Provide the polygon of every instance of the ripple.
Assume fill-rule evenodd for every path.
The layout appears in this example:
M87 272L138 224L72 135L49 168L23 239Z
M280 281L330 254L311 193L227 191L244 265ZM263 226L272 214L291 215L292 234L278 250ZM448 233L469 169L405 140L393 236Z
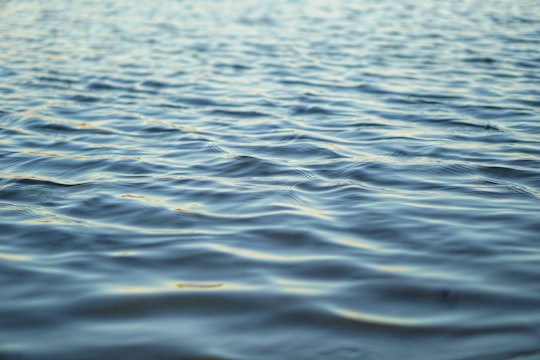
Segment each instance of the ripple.
M29 2L0 1L1 64L0 69L0 287L0 318L9 331L0 334L0 358L42 359L149 358L276 359L479 359L536 358L539 353L538 212L540 205L540 128L538 124L538 17L532 0L480 2L471 0L441 2L341 1L202 1L196 4L171 0L139 7L128 1Z

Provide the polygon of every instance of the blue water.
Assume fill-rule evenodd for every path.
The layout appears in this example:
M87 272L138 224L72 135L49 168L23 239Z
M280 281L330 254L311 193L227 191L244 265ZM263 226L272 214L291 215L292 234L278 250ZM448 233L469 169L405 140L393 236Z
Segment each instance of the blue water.
M365 0L296 0L104 1L0 1L0 359L499 359L540 360L540 2L533 0Z

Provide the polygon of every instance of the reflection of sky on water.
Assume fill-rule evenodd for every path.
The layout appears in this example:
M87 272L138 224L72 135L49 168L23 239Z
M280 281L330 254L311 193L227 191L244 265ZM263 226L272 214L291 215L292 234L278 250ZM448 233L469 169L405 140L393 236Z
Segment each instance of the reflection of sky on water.
M160 1L136 6L132 1L31 1L0 1L0 286L0 323L10 330L0 334L0 358L59 359L127 357L131 359L170 358L300 358L480 359L538 355L538 213L540 197L538 135L538 13L534 1L284 1Z

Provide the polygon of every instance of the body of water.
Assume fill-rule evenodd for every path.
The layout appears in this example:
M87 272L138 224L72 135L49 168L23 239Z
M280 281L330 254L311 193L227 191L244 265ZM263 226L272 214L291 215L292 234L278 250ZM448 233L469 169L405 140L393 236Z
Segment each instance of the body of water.
M0 1L0 359L442 359L540 359L540 1L425 0L151 1L27 1Z

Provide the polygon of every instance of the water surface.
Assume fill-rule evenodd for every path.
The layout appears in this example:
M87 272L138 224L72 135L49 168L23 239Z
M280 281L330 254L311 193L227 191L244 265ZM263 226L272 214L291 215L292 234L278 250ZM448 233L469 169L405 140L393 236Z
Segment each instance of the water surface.
M537 1L295 0L262 1L202 0L197 2L166 0L145 4L128 1L27 1L0 1L0 359L203 359L539 359L540 351L540 6Z

